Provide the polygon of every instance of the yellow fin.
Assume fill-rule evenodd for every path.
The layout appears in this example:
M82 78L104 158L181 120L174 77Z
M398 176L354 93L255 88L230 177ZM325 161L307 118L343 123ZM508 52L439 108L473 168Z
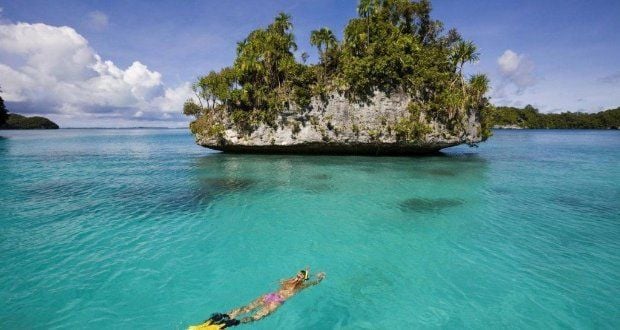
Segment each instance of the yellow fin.
M204 323L197 325L190 326L189 325L188 330L220 330L225 325L223 324L212 324L212 322L213 321L209 320Z

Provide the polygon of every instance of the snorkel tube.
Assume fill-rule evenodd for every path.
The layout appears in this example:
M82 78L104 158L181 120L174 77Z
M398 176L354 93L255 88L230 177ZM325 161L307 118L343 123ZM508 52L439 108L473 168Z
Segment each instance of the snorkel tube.
M309 272L306 268L306 270L300 270L300 274L301 272L304 276L304 281L307 281L309 278Z

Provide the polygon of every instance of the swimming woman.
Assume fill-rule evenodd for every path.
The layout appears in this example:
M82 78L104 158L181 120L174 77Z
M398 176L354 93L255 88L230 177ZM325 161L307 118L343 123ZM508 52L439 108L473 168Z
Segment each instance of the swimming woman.
M203 324L191 327L188 329L221 329L237 325L241 323L248 323L256 321L272 313L288 299L297 293L304 289L319 283L325 278L325 273L322 272L318 273L315 280L309 280L309 269L307 268L298 272L294 277L280 281L280 286L278 290L261 296L247 305L232 310L225 314L216 313L212 315L210 319L206 320ZM239 320L235 319L239 316L253 312L256 311L253 315L249 315Z
M235 319L237 316L249 313L255 310L259 310L254 315L245 317L240 320L241 323L248 323L256 321L272 313L288 299L297 293L304 289L319 283L325 278L325 273L322 272L318 273L315 280L309 280L309 270L307 267L305 270L301 270L292 278L280 281L280 287L277 291L263 295L245 306L231 310L228 314L231 319Z

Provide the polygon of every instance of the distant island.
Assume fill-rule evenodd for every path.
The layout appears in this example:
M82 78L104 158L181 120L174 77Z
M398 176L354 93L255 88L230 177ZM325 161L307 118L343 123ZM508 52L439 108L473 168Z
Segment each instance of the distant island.
M50 120L46 118L37 116L31 117L27 117L17 114L12 113L8 113L2 97L0 97L0 129L57 129L60 127Z
M303 52L297 59L294 54L297 49L290 16L281 12L268 27L255 30L237 44L237 57L232 65L217 72L213 71L199 79L193 86L196 97L184 103L184 113L195 118L190 127L199 145L228 152L275 153L400 154L426 153L463 143L474 145L491 136L487 113L491 110L486 96L489 80L484 74L468 75L463 73L464 64L478 60L476 45L463 39L456 29L444 30L442 22L430 18L431 6L429 1L394 0L390 1L360 0L358 7L359 16L350 20L344 30L342 40L338 40L329 28L324 27L310 32L310 43L318 49L319 63L307 64L308 54Z
M4 125L0 126L0 129L58 129L59 127L57 124L48 119L44 117L36 116L31 117L27 117L17 114L9 113L6 121Z
M496 107L491 112L490 118L493 128L500 129L616 129L620 128L620 107L596 113L566 112L560 113L541 113L530 104L523 108L507 107Z

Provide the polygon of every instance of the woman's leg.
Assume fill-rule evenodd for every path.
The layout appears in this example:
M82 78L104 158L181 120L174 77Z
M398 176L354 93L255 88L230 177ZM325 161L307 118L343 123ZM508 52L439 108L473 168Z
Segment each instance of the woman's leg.
M263 296L262 296L247 304L249 305L237 308L236 308L232 310L227 313L230 317L231 318L235 318L239 315L245 314L263 305Z
M250 317L250 316L242 318L240 323L248 323L253 322L259 320L272 313L282 304L270 304L268 305L264 305L264 307Z

